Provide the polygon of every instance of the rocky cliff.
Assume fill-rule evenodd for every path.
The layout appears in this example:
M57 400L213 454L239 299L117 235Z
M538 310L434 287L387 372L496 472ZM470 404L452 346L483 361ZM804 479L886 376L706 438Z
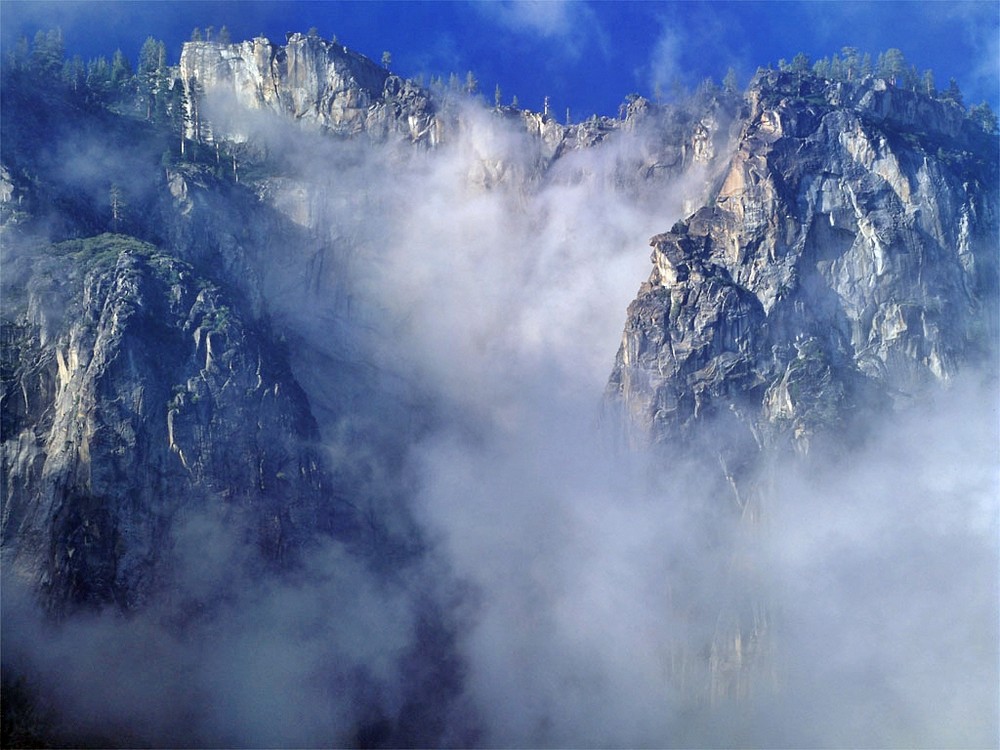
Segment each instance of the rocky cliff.
M997 140L977 129L957 106L881 82L761 71L745 96L707 88L686 102L664 107L630 96L618 117L556 122L551 113L487 106L461 92L442 92L406 81L335 42L290 34L284 46L261 40L185 44L177 75L186 91L185 152L173 128L19 80L2 87L2 551L5 577L27 590L53 620L69 621L83 610L149 627L170 656L210 664L174 676L185 696L193 676L203 678L190 714L135 728L134 743L239 745L248 726L276 744L471 745L481 738L465 692L493 684L493 671L466 683L466 661L520 617L509 644L526 664L539 643L586 652L586 669L553 672L579 686L604 673L591 671L593 635L581 623L599 597L608 614L601 624L624 619L607 604L614 588L638 610L651 707L657 700L703 709L774 684L773 612L754 567L758 524L775 462L844 454L884 414L950 382L964 370L994 365L997 335ZM546 359L551 342L581 348L540 328L592 304L596 286L570 266L588 253L618 260L586 243L612 236L585 226L687 217L654 237L650 276L631 305L605 398L630 446L649 448L653 476L665 466L696 467L695 544L675 533L632 537L637 517L656 527L686 516L683 499L667 508L657 478L631 485L631 465L587 444L595 471L574 460L577 434L524 435L547 419L578 353ZM455 556L508 562L530 528L520 577L479 601L441 550L455 552L442 529L420 526L414 507L427 515L439 491L457 526L444 525L467 546ZM305 706L284 706L282 733L268 735L256 715L267 699L306 696ZM262 685L222 720L212 714L218 695L239 702L218 673L235 673L242 682ZM556 315L511 308L535 303L539 277L556 288ZM621 486L657 496L648 516L637 516ZM539 741L548 735L546 706L536 726L517 736ZM606 662L634 667L626 641ZM617 518L627 553L604 541ZM489 627L475 632L467 603L474 600ZM595 560L581 601L575 573ZM588 479L614 486L598 505ZM243 681L243 661L271 665ZM428 256L386 271L404 255ZM527 341L509 344L508 325Z
M290 32L283 46L262 37L236 44L188 41L183 48L177 73L186 90L188 136L196 139L242 141L249 137L247 113L264 112L291 119L307 127L341 136L366 136L380 142L396 137L432 148L458 139L469 127L470 114L483 108L480 97L441 87L429 89L398 76L339 43L311 35ZM695 165L704 165L726 146L729 125L741 104L736 94L708 91L681 107L659 107L638 96L623 104L620 119L595 116L577 124L561 123L547 110L539 112L507 106L491 109L494 116L516 125L531 138L532 148L514 165L484 153L481 172L471 177L488 186L504 180L523 184L540 178L562 155L599 145L619 131L643 133L647 146L640 162L621 166L624 179L677 177Z
M654 269L631 306L608 393L626 411L628 428L638 441L668 442L687 437L713 418L727 419L746 446L763 447L788 442L805 453L815 432L838 433L858 411L911 398L929 384L947 382L962 366L985 358L996 336L997 233L996 142L966 120L957 106L893 88L879 80L834 83L785 73L762 73L748 91L749 112L719 191L710 203L651 241Z
M898 91L879 80L833 83L811 77L765 71L756 77L747 94L749 110L717 194L708 204L651 241L653 270L630 307L607 394L631 445L656 446L665 460L694 460L703 470L699 482L717 498L733 498L737 527L752 540L775 490L772 468L790 453L822 463L859 447L881 416L921 400L961 372L982 368L995 379L998 301L997 141L964 119L958 107L911 92ZM689 652L676 654L675 678L713 702L740 701L774 686L773 612L753 565L733 550L731 588L720 597L717 629L704 646L710 656L707 663Z
M398 132L417 142L436 143L439 137L435 110L426 92L340 44L309 35L288 34L286 46L279 46L262 37L232 45L213 42L189 42L184 45L179 66L179 73L189 100L225 96L225 103L244 111L262 110L291 117L298 121L342 135L354 135L364 132L384 136L391 132ZM205 137L245 138L239 124L217 110L219 118L207 118ZM193 116L188 128L191 136L199 125Z
M280 567L316 532L347 536L353 522L348 505L337 501L316 449L317 429L303 394L265 332L239 315L232 300L215 284L196 275L191 266L150 246L119 235L58 244L36 258L27 281L23 315L4 323L4 503L2 527L4 546L15 554L7 563L42 591L52 606L114 604L127 610L140 606L166 578L173 529L191 512L219 512L261 550L262 558Z

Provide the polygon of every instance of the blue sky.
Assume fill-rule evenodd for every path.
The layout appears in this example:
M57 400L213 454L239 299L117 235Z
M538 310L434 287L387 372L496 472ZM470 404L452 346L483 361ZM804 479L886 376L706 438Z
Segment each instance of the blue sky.
M556 113L569 107L574 117L614 113L625 95L634 91L650 96L658 82L666 92L675 80L690 88L709 75L719 81L731 65L744 83L756 68L803 51L816 59L850 45L874 53L897 46L920 71L931 67L941 88L953 76L959 81L968 104L987 99L996 110L1000 101L1000 2L893 2L564 2L560 0L512 2L199 2L56 2L4 0L0 4L0 38L5 47L23 33L30 38L39 27L62 26L69 51L86 57L112 53L118 46L134 60L147 34L166 40L174 62L194 26L227 26L235 40L263 34L279 42L287 31L317 27L319 32L377 60L385 49L393 54L393 68L403 76L464 74L472 69L490 101L498 83L506 102L515 94L522 106L538 109L547 94Z

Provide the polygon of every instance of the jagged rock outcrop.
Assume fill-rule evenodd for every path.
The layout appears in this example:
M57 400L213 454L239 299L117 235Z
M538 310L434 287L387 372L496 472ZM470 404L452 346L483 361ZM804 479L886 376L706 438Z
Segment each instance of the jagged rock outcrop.
M654 269L632 306L608 392L624 407L635 440L666 441L719 412L735 412L752 442L772 444L787 439L804 452L814 432L844 427L852 412L864 406L892 403L952 377L965 363L982 358L994 341L997 272L995 143L950 104L892 88L879 80L835 84L785 73L759 75L748 93L749 114L717 196L710 204L652 241Z
M455 140L470 127L468 113L484 111L478 99L452 90L428 89L398 76L339 43L293 32L282 47L262 37L236 44L203 41L185 43L177 72L185 87L187 106L187 136L197 141L247 140L246 112L265 111L340 136L366 135L379 142L395 135L430 148ZM734 95L707 92L685 106L658 106L639 96L623 105L620 119L594 116L576 124L561 123L550 113L498 106L490 112L530 137L525 152L512 159L509 154L484 153L469 181L487 188L503 183L529 184L541 178L562 156L603 144L624 131L643 144L640 152L623 159L613 178L619 183L679 176L694 167L706 165L725 147L738 102Z
M107 235L53 246L47 256L35 257L21 316L4 324L3 401L3 474L5 478L2 531L9 566L43 592L49 606L114 603L126 609L141 605L159 586L170 555L172 526L188 512L217 512L259 548L262 558L279 567L297 554L312 534L347 535L353 522L348 506L338 502L314 446L317 429L303 394L265 332L242 316L220 287L194 274L191 266L129 237Z
M438 143L440 126L428 94L414 83L399 78L370 60L338 43L321 39L317 35L289 34L285 46L276 45L262 37L236 44L212 42L189 42L184 45L178 70L186 88L190 113L197 110L190 102L209 96L217 100L217 107L199 122L201 115L190 117L189 137L246 139L238 118L224 116L224 108L230 104L243 111L266 110L341 135L355 135L365 132L377 137L399 132L415 142Z
M746 98L750 109L715 200L652 241L654 270L629 308L622 342L608 386L608 398L622 416L624 429L631 443L659 445L670 458L685 456L701 467L700 481L712 496L735 498L733 522L751 538L772 482L768 467L785 451L816 455L818 445L841 452L862 437L873 416L947 382L965 367L994 366L998 303L997 141L964 118L956 106L895 89L878 80L832 84L808 76L764 72L753 83ZM774 683L770 605L750 566L734 550L732 590L718 597L718 624L703 658L691 653L675 655L675 678L710 702L740 701Z

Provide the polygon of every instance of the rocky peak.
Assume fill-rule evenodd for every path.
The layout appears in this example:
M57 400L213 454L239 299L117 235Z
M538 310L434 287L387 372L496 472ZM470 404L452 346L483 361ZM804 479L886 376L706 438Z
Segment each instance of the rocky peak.
M207 94L231 96L239 107L250 110L265 110L342 135L352 135L367 131L383 134L388 131L401 132L416 141L434 140L433 116L426 93L411 83L403 81L372 61L338 43L299 33L289 33L285 45L279 46L261 37L235 44L211 42L186 42L180 58L180 74L190 98L200 93L192 88L196 84ZM240 140L244 137L237 124L215 122L214 129L218 137Z
M795 121L832 109L851 109L867 122L912 132L916 136L932 135L950 139L960 138L978 140L981 128L969 119L964 109L958 104L892 85L888 80L869 75L859 80L847 81L831 81L814 75L762 69L750 82L746 96L750 109L748 121L762 120L775 127L774 117L781 114Z
M876 392L885 404L918 392L928 383L946 381L991 345L995 322L997 204L995 166L962 150L973 145L978 153L997 154L997 140L982 133L951 104L892 87L878 79L832 83L811 76L769 71L757 75L747 95L749 111L715 199L669 233L652 238L654 270L633 304L609 389L625 405L629 423L648 439L660 440L701 415L739 407L748 436L788 436L803 451L813 430L833 425ZM788 387L807 371L815 375L808 390Z

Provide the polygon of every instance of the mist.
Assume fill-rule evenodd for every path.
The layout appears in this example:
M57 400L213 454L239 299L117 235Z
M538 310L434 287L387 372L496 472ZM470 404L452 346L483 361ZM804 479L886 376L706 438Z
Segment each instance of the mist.
M402 446L398 464L367 456L374 484L394 485L369 503L397 535L419 537L422 553L387 577L339 542L318 542L292 576L265 575L221 519L205 513L187 516L175 531L175 593L137 615L91 614L46 624L11 582L5 588L5 661L27 666L69 729L138 744L264 747L363 744L357 729L408 713L437 728L441 744L522 747L808 746L987 747L998 733L998 405L995 379L970 372L927 403L871 426L870 435L848 454L780 459L768 468L768 490L758 524L741 523L729 495L680 454L624 449L601 408L628 304L650 270L648 240L704 201L728 153L723 129L715 161L645 183L638 175L652 148L649 133L623 131L601 146L564 155L553 169L519 126L471 106L449 141L433 152L361 140L337 143L298 127L261 118L245 125L287 170L274 184L274 205L310 239L298 245L273 244L256 255L268 312L294 343L293 366L318 419L328 455L336 466L360 460L359 433ZM715 698L695 664L724 633L726 618L748 606L767 609L771 656L749 696ZM366 362L375 397L347 410L324 362ZM439 653L415 653L427 618L440 620Z

